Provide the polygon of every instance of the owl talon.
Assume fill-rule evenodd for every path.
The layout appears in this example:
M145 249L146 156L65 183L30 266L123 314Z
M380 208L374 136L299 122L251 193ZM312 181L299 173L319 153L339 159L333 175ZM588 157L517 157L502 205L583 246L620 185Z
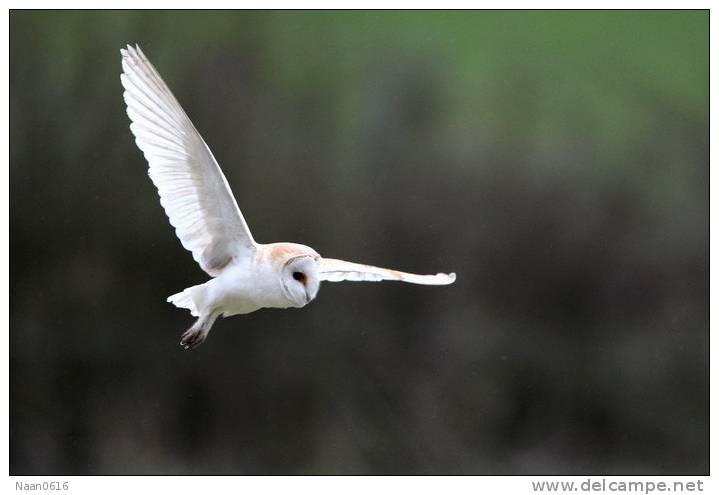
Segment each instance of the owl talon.
M202 328L197 328L193 326L183 334L180 342L180 346L185 350L191 350L203 343L206 337L206 333L202 331Z

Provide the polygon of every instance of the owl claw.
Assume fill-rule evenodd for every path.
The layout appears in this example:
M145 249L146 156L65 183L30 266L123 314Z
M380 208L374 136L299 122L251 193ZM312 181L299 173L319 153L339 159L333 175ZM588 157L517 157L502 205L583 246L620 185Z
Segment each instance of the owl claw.
M180 346L185 350L191 350L203 343L206 337L206 333L202 331L202 328L197 328L193 326L189 329L183 334L180 342Z
M212 326L219 313L216 311L210 313L207 315L199 317L195 324L182 334L180 345L184 350L191 350L203 343L206 339Z

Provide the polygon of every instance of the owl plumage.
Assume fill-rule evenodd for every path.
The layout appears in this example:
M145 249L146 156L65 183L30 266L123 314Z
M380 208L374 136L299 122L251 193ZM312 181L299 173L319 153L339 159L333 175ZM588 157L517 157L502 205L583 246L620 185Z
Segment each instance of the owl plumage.
M262 308L301 308L316 298L321 281L370 281L393 280L426 285L445 285L454 282L455 274L420 275L322 257L308 246L292 243L259 244L253 238L227 182L211 151L159 74L138 47L129 46L121 50L123 71L121 77L131 130L149 165L148 173L159 193L161 203L182 244L211 279L203 284L190 287L168 298L175 306L189 310L198 319L182 336L180 344L185 349L192 349L204 341L217 317L249 313Z

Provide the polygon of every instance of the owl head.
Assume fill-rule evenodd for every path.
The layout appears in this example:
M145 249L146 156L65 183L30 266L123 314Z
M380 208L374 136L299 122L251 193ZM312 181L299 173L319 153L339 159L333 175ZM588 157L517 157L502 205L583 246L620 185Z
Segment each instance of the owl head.
M305 306L315 298L318 292L320 284L318 261L321 257L312 249L303 245L291 243L278 243L273 246L271 254L273 265L279 267L279 274L281 289L291 306L299 308Z

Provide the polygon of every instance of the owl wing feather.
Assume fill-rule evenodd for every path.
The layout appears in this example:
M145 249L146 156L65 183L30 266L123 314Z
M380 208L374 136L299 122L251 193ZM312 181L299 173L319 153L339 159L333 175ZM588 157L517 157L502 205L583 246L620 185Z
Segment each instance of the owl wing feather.
M123 72L121 76L128 116L132 122L130 128L149 165L148 173L159 192L162 205L183 246L192 253L193 257L203 270L214 277L235 257L253 256L257 246L227 182L211 151L157 71L138 47L129 46L121 50Z
M452 273L448 274L440 273L433 275L421 275L402 272L394 270L340 260L327 258L321 258L319 261L319 277L321 281L337 282L342 281L374 281L391 280L426 285L447 285L453 283L456 278L456 274Z

